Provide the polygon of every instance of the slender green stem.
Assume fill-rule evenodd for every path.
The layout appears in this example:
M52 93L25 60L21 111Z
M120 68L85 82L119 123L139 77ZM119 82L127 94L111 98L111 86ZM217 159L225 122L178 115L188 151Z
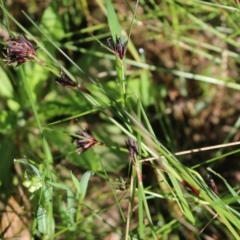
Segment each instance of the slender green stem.
M134 182L135 177L134 176L136 175L135 171L132 171L130 185L130 196L128 204L127 220L126 225L125 236L125 240L128 240L129 233L130 229L130 225L132 214L133 205L135 193L135 180Z
M122 100L122 107L124 108L126 105L126 94L125 79L124 64L122 60L118 58L116 58L116 63L117 77L117 81L120 86L120 93Z
M3 13L6 24L6 28L7 28L9 35L11 32L9 25L8 16L7 18L8 15L6 11L5 12L5 7L2 0L0 1L1 5L2 9L3 9Z
M43 174L43 179L49 178L48 179L52 180L52 174L50 166L52 162L52 156L46 139L44 133L40 120L38 116L37 108L33 99L29 84L27 80L24 72L23 67L20 67L20 74L22 78L25 90L29 99L37 124L41 135L43 146L43 150L45 154L45 159L44 163L45 167L44 168L45 170ZM53 216L52 195L52 189L45 186L47 185L43 184L43 187L42 191L45 197L44 202L45 200L45 204L47 214L48 222L47 231L49 236L53 236L54 232L53 221L54 223ZM38 201L41 201L41 197L40 200Z

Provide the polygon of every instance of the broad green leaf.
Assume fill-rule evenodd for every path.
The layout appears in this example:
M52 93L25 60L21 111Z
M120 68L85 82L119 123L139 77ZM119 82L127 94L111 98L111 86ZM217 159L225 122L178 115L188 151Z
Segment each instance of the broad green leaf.
M40 207L39 207L37 212L37 216L38 230L41 234L47 234L47 224L48 226L47 219L46 210L44 208Z
M0 66L0 82L1 80L0 95L3 97L12 98L13 96L13 88L11 83L10 80L5 72Z
M61 23L61 19L59 15L54 12L53 8L49 6L50 7L47 7L43 14L41 21L41 26L48 35L50 35L56 39L61 40L59 39L63 38L65 33L64 32L63 27Z
M34 165L30 163L25 159L14 159L14 163L21 163L29 165L38 177L41 179L41 176L39 171Z
M84 173L80 181L81 189L82 198L84 198L86 194L87 189L89 180L90 178L93 174L93 172L89 171L88 171Z
M67 185L59 183L49 182L48 183L48 184L54 187L62 189L67 190L69 189Z
M8 99L7 102L8 106L12 111L17 112L20 108L20 104L12 99Z

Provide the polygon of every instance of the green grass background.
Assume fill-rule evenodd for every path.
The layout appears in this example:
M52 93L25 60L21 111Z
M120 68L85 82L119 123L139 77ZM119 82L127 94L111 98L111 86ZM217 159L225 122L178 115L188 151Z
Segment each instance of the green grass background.
M34 62L28 62L19 67L5 66L3 54L0 69L0 148L1 212L5 213L8 199L13 196L24 210L28 229L33 239L240 239L239 184L239 149L237 145L206 150L200 148L239 142L240 79L239 74L239 26L240 14L238 1L199 1L195 0L129 1L86 1L82 0L44 1L1 1L1 18L0 33L3 53L8 34L16 36L22 34L38 48L37 54L48 66L42 66ZM106 145L96 146L80 155L76 152L70 136L80 128L90 128L97 139ZM68 89L56 84L54 78L60 68L92 92L91 96L76 89ZM121 62L108 48L107 38L116 36L128 42L126 56ZM128 136L136 139L139 149L138 163L132 166L124 141ZM215 195L207 185L205 179L210 172L218 187L219 195ZM200 192L199 197L182 185L183 180ZM23 186L24 181L40 189L33 192ZM119 191L119 187L126 189L123 180L127 182L127 190ZM137 174L140 168L142 181ZM185 154L180 152L196 149ZM1 228L2 238L6 234ZM140 161L149 157L150 161Z

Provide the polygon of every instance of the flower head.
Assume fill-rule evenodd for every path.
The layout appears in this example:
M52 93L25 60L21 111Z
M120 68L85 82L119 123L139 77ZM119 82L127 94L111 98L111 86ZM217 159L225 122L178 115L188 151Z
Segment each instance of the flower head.
M68 87L73 88L77 86L77 84L72 81L62 70L60 73L61 77L56 77L55 80L56 83L65 87Z
M104 145L104 143L100 142L97 140L96 139L92 133L89 129L85 129L87 130L78 130L76 133L77 136L71 136L72 138L72 142L76 144L77 150L79 154L89 149L97 144L100 145Z
M116 56L122 60L125 55L127 49L127 45L128 41L124 42L124 40L123 42L119 36L119 39L116 35L116 40L115 44L112 38L108 38L107 40L110 48L114 51Z
M61 70L60 73L61 77L56 77L55 80L56 83L64 87L74 88L77 87L82 91L86 93L90 94L92 93L81 84L77 84L74 82Z
M5 65L10 65L14 63L17 63L17 66L19 66L26 62L28 60L34 60L37 54L36 55L36 50L28 40L23 37L24 36L19 35L18 38L10 37L10 38L7 42L7 44L5 48L6 50L6 60L4 60L8 63Z
M138 151L138 146L135 140L129 137L128 139L127 137L126 144L127 147L131 158L135 161L136 157L137 159Z
M210 189L217 195L218 195L218 190L216 185L214 181L211 176L212 175L208 175L207 178L207 184Z

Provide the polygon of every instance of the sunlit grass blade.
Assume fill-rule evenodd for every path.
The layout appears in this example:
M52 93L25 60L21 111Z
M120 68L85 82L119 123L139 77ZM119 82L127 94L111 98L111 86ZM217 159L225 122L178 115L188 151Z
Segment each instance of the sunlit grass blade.
M115 41L116 36L119 36L121 33L120 26L116 13L112 4L112 1L110 0L106 0L107 11L108 25L109 25L110 31L111 32L113 41Z

